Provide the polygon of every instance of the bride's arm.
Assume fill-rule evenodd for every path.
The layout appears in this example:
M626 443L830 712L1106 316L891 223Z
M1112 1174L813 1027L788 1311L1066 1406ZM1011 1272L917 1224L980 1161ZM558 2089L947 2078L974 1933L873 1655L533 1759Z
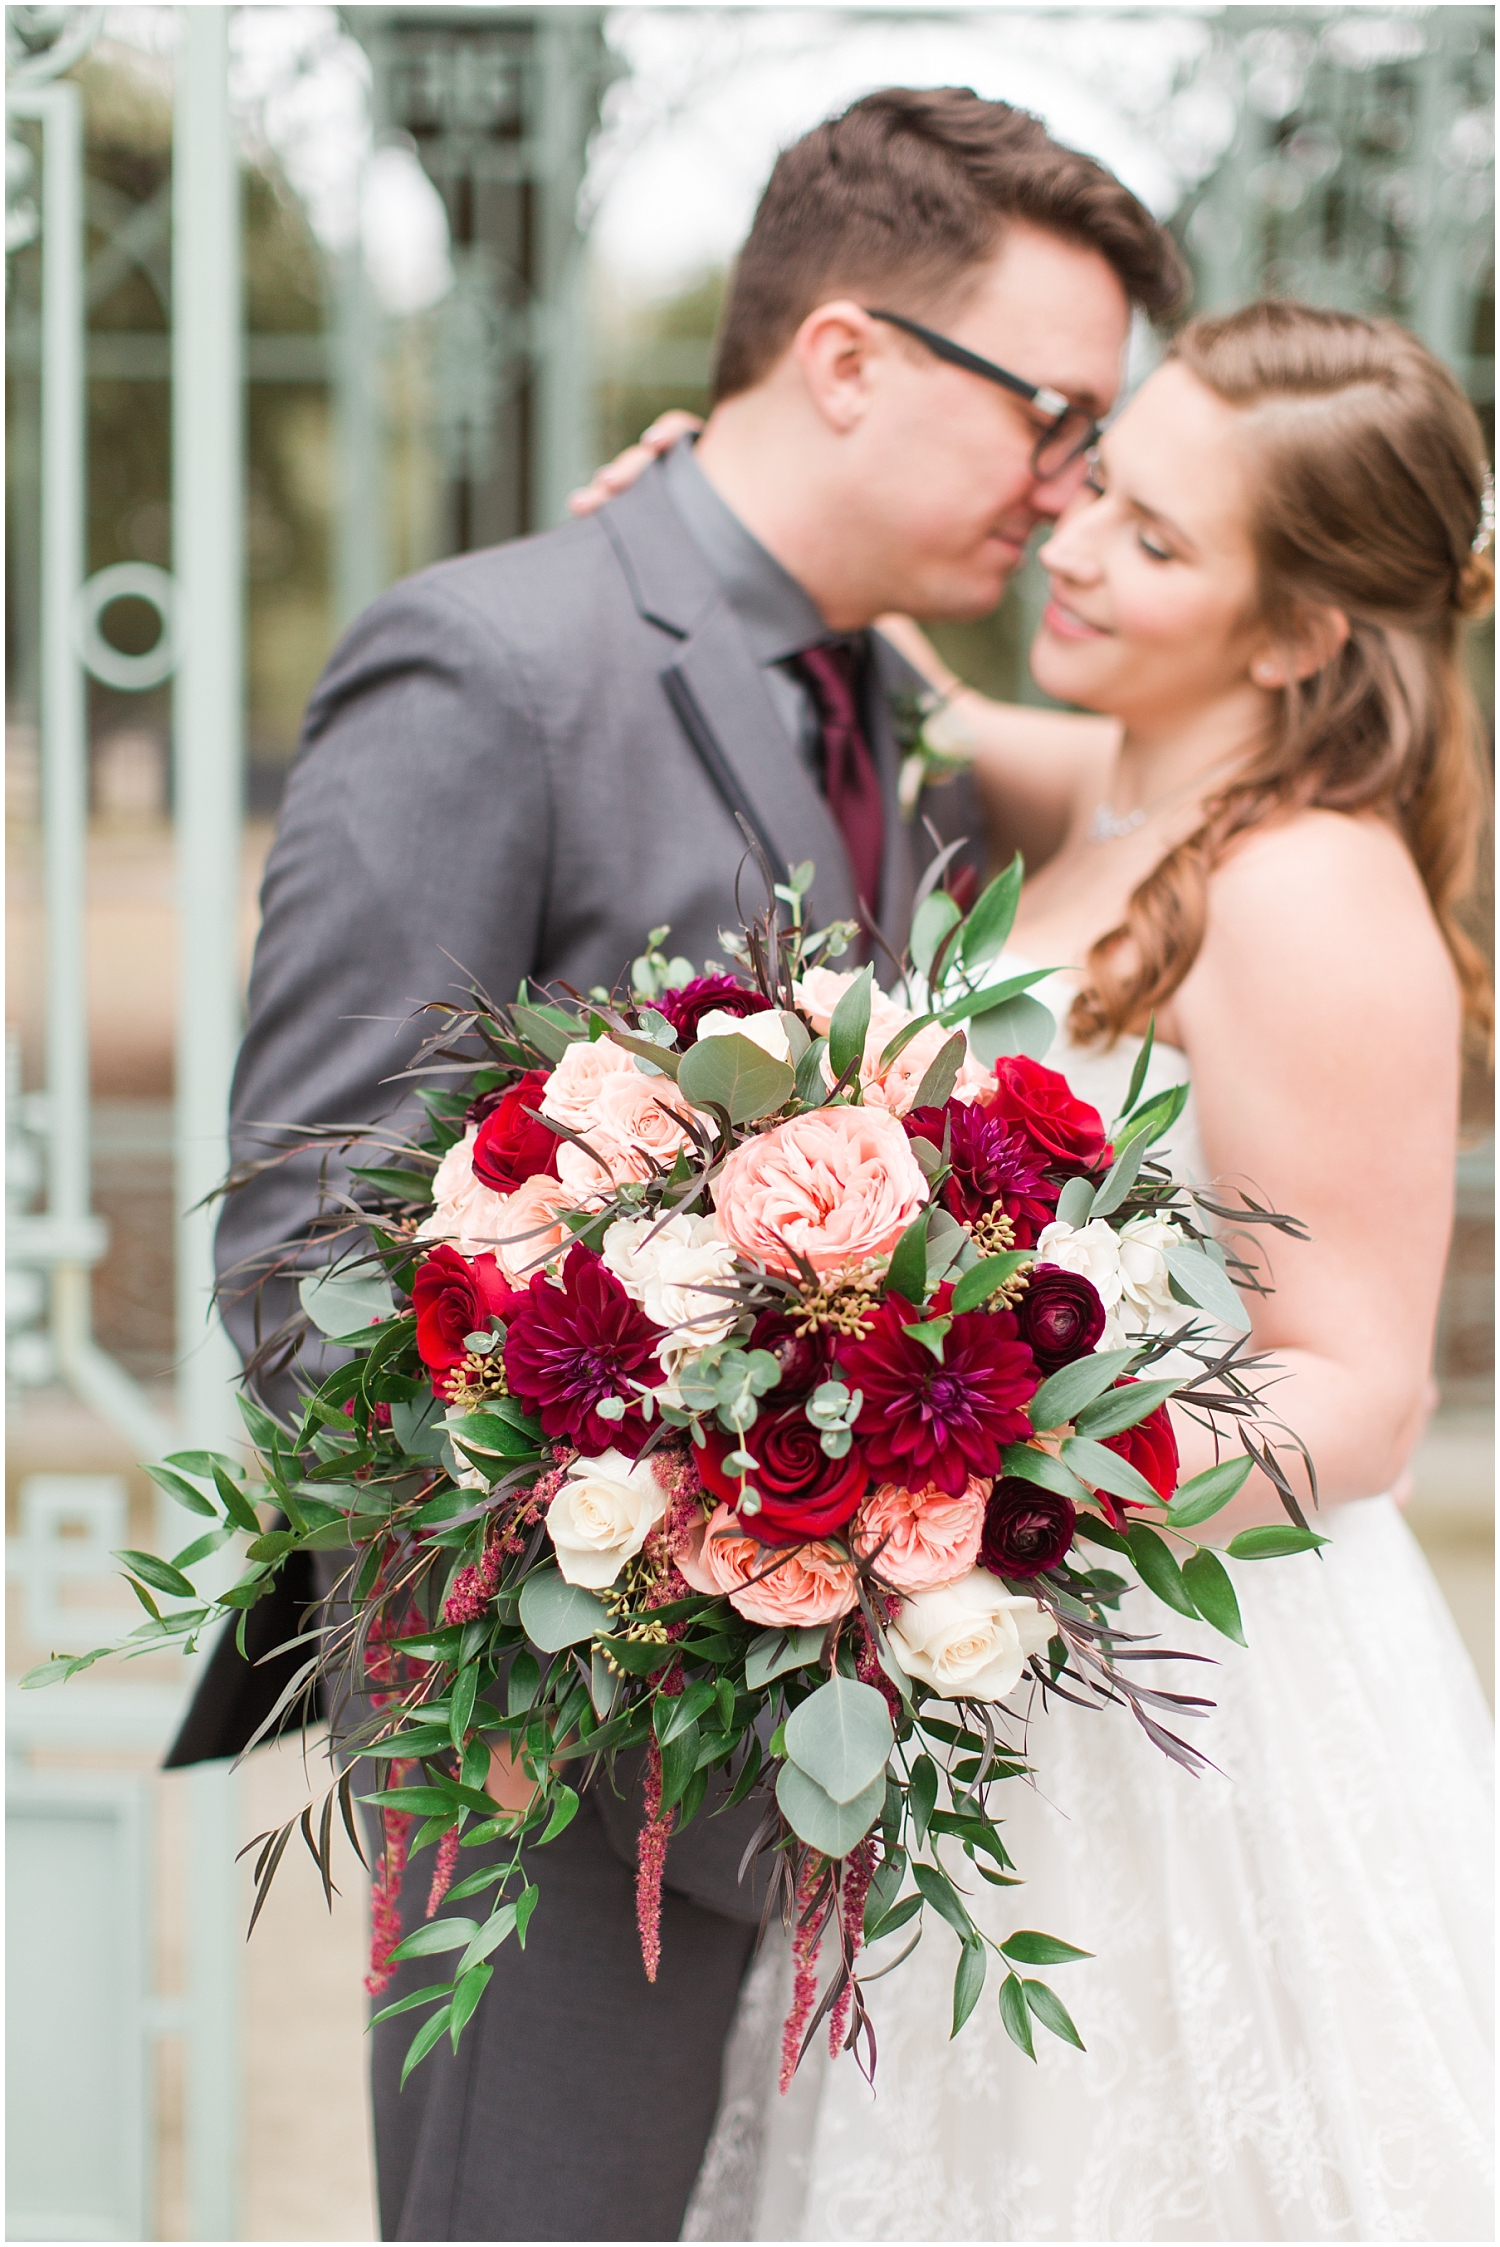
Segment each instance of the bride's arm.
M940 722L945 749L950 739L968 753L992 831L1019 847L1033 870L1060 846L1076 817L1089 814L1107 796L1120 733L1116 721L995 701L960 679L910 617L889 615L878 618L876 628L945 700Z
M1269 1395L1277 1415L1309 1445L1324 1507L1391 1489L1425 1424L1430 1359L1451 1223L1459 1086L1460 1013L1454 976L1412 863L1394 833L1381 823L1317 811L1255 835L1212 878L1204 949L1174 1003L1192 1069L1209 1177L1245 1183L1262 1202L1303 1219L1311 1238L1305 1245L1260 1233L1275 1294L1252 1299L1254 1348L1272 1354L1286 1375ZM1257 1473L1212 1530L1220 1538L1249 1523L1286 1518L1267 1479ZM1177 1413L1185 1476L1211 1462L1211 1439ZM1302 1496L1307 1482L1299 1465L1289 1478Z

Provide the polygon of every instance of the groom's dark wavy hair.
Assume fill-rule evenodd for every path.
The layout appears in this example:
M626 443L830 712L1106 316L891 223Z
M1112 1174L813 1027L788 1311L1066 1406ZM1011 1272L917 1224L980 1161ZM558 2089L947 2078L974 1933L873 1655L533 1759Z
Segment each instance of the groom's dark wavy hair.
M1139 200L1099 163L1052 140L1040 119L1025 110L952 88L892 89L869 94L783 151L771 173L731 282L716 353L714 393L717 402L755 386L780 357L810 311L837 294L893 299L909 314L936 316L959 307L1012 220L1026 222L1100 253L1111 264L1132 304L1158 323L1171 317L1186 296L1186 270L1170 237Z

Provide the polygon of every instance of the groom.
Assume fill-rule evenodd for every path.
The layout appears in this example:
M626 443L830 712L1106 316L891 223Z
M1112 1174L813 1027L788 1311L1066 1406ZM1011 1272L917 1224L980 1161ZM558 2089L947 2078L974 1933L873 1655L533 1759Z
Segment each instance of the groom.
M264 1124L343 1125L389 1113L417 1034L409 1010L453 989L456 963L502 1000L522 981L612 986L654 922L696 966L720 951L750 830L776 868L813 859L812 923L855 917L901 951L925 839L899 812L893 703L912 676L869 626L884 611L973 619L994 608L1034 529L1076 491L1095 422L1114 402L1132 309L1163 318L1181 294L1177 254L1147 212L1108 172L1052 142L1029 114L958 89L872 94L780 156L738 262L719 340L714 408L705 428L599 514L506 547L456 558L392 589L353 626L316 687L269 864L232 1114L236 1158L265 1151ZM409 2019L375 2031L376 2140L383 2236L392 2240L675 2238L714 2116L721 2056L757 1914L736 1870L755 1815L702 1816L670 1849L659 1982L647 1985L635 1950L633 1852L638 1809L599 1788L537 1867L544 1894L524 1951L510 1943L455 2057L445 2044L397 2091ZM316 1197L316 1155L267 1171L227 1202L218 1244L226 1276L307 1225ZM237 1747L225 1662L192 1719L195 1757ZM256 1329L254 1299L229 1276L227 1318L247 1353ZM977 831L957 788L931 805L933 818ZM403 1909L414 1926L425 1899L425 1860L411 1871ZM421 1961L393 1981L387 2003L432 1976Z

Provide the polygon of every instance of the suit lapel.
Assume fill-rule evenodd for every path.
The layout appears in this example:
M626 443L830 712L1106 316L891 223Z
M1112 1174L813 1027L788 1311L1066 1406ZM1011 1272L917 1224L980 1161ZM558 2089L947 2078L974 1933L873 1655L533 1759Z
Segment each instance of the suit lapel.
M658 471L652 471L598 517L620 559L640 612L679 641L662 666L663 684L681 725L727 806L739 802L772 859L779 880L788 868L810 857L816 868L814 887L803 909L814 927L856 913L854 891L841 835L820 793L778 718L740 627L671 502Z

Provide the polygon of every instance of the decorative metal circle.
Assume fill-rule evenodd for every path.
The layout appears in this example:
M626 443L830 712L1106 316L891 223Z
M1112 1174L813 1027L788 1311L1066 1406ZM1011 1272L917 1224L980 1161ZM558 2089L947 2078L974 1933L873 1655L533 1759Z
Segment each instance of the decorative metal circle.
M6 8L6 75L9 85L16 88L41 84L64 74L89 50L101 28L105 11L102 6L37 6L15 5Z
M102 683L121 691L142 691L164 682L176 666L177 654L174 581L166 571L142 561L116 564L95 573L80 589L75 610L75 643L81 662ZM117 649L103 635L100 622L104 611L115 602L127 598L140 599L156 610L162 630L153 648L135 655Z

